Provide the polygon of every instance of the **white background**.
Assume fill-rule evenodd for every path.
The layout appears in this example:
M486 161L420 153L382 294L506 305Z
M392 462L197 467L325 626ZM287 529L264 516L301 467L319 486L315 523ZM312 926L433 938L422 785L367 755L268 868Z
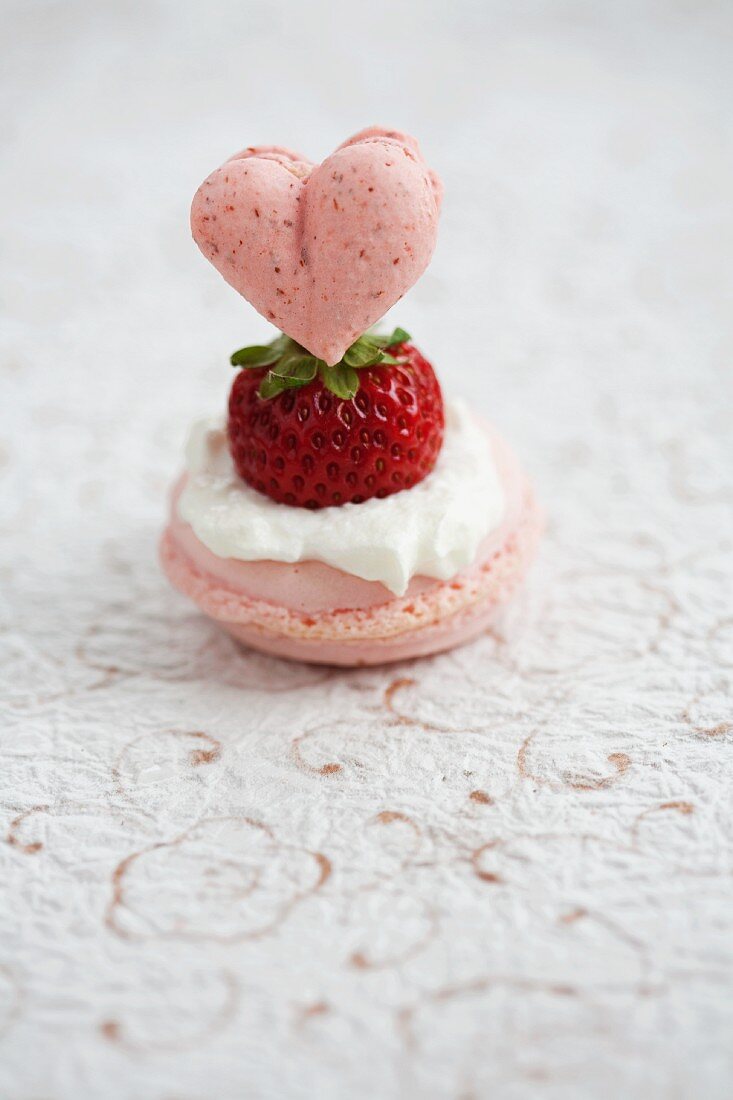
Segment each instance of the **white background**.
M724 2L507 3L52 3L2 2L0 533L0 805L0 1095L5 1100L232 1100L305 1097L720 1098L730 1096L733 968L731 504L732 9ZM458 653L391 670L327 674L242 653L164 586L154 547L189 420L224 407L232 349L267 334L266 324L207 266L188 236L188 203L200 180L229 154L249 143L288 144L316 159L372 122L413 132L447 187L440 241L430 270L393 314L433 360L446 388L469 397L517 446L548 513L548 531L531 586L497 631Z

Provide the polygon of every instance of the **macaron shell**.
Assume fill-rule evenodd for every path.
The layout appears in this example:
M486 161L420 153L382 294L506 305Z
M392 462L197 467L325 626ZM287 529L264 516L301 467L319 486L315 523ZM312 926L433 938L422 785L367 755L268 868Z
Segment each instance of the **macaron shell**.
M311 641L267 634L254 627L234 624L222 624L236 640L247 646L277 657L310 663L344 667L357 667L381 665L440 653L473 640L492 625L499 611L499 603L485 603L452 616L429 627L405 632L392 638L348 642L338 641Z

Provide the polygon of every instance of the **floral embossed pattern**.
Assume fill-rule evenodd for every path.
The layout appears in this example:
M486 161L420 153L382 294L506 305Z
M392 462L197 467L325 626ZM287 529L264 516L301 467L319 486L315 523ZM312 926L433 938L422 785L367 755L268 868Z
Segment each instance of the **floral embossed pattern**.
M729 8L718 4L556 5L428 5L431 17L409 28L398 5L376 5L374 23L348 38L349 70L338 59L341 33L321 4L288 8L224 2L215 25L202 4L69 6L11 4L15 47L0 77L13 105L3 161L3 324L0 333L0 1093L3 1100L344 1100L464 1100L503 1096L518 1100L727 1100L733 1091L733 752L732 482L730 344L731 173ZM187 422L217 410L232 345L268 335L254 314L209 288L209 275L186 239L185 202L201 166L265 132L255 115L278 82L266 129L325 152L350 118L392 118L390 84L368 72L369 103L360 90L359 55L409 75L416 129L453 195L439 255L396 318L420 336L449 389L466 394L518 445L548 513L549 529L531 588L475 645L419 663L342 673L245 653L168 589L155 564L155 539ZM217 77L231 41L248 48ZM305 44L320 65L289 64ZM298 103L298 130L285 115Z

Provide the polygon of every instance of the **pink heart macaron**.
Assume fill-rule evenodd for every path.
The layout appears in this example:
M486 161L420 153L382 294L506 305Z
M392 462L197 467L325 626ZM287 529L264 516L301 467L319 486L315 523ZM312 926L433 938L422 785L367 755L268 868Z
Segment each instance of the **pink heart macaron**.
M439 180L423 161L416 139L399 132L372 127L354 135L319 165L289 150L275 146L250 147L232 157L206 179L195 194L191 211L191 228L197 245L223 277L269 321L330 366L338 362L350 345L406 293L426 269L435 247L442 190Z

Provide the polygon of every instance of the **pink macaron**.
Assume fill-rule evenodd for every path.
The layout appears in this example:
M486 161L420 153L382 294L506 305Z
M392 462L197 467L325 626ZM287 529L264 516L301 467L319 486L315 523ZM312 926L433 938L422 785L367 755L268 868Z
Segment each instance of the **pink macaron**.
M491 445L504 492L505 506L503 520L483 540L473 563L446 581L420 576L413 577L404 596L396 596L380 582L367 581L315 560L291 564L273 561L244 561L216 556L198 539L191 527L178 516L176 503L185 483L185 474L173 491L170 519L161 542L161 563L172 584L242 643L273 655L316 663L345 666L377 665L440 652L471 640L490 626L499 608L511 597L529 569L541 533L542 519L534 494L513 453L495 433L491 433Z
M374 665L431 654L465 643L485 630L525 576L541 533L541 518L530 486L511 451L492 430L444 400L435 372L401 327L381 335L372 328L422 275L434 251L443 189L413 137L393 129L372 126L345 141L319 165L280 146L251 146L234 155L207 177L194 195L190 223L197 245L226 281L282 332L271 343L241 348L230 359L242 372L231 385L226 429L195 425L187 453L187 468L174 489L170 517L161 542L161 563L172 584L241 642L273 655L328 665Z
M191 231L202 252L230 284L268 320L330 365L339 361L348 347L406 293L427 267L435 246L443 186L427 166L415 138L392 129L371 127L349 138L319 166L297 153L278 146L252 146L237 153L208 176L195 194L191 211Z

